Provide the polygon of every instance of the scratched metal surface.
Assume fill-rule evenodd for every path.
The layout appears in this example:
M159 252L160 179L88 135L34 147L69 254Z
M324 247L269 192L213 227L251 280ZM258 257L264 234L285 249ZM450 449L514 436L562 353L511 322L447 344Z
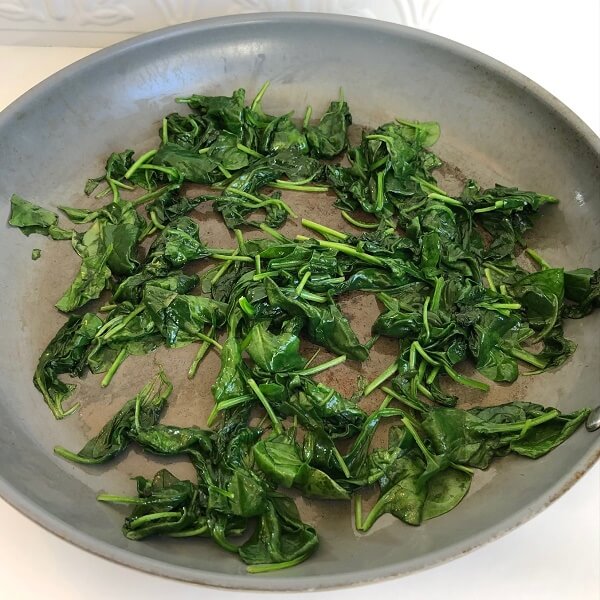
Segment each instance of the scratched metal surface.
M522 77L490 59L445 40L404 28L346 18L273 15L202 22L169 30L99 53L50 79L0 115L0 196L6 216L9 194L16 192L45 206L92 204L81 192L85 179L100 172L106 154L127 147L143 150L153 145L160 116L177 108L172 98L193 92L226 93L242 85L251 97L266 78L273 82L264 101L266 111L302 111L308 102L319 112L343 85L356 123L371 127L397 116L442 122L442 136L435 150L446 163L437 177L452 192L469 176L488 186L496 182L540 190L562 198L561 206L545 211L530 242L552 263L572 267L599 263L599 212L598 141L570 112ZM205 540L156 540L135 544L119 533L124 511L94 502L98 491L132 492L131 475L150 475L163 464L180 476L194 476L187 462L143 457L135 449L106 467L78 467L52 456L54 444L77 449L163 365L176 385L163 422L203 425L212 406L210 387L219 368L218 355L210 352L193 382L185 376L195 348L160 350L147 357L129 357L106 390L100 390L99 377L87 376L78 386L75 399L82 403L78 414L56 423L30 382L39 355L64 319L52 307L77 271L78 261L67 242L51 243L4 227L0 241L0 283L3 313L0 346L0 493L45 527L93 552L154 573L213 585L248 589L295 590L348 585L413 571L453 557L504 532L534 514L566 488L599 454L599 438L581 431L551 455L535 462L509 457L476 474L470 494L457 509L416 529L384 516L367 535L357 536L352 529L349 505L299 499L302 515L320 530L322 544L317 557L291 570L258 577L246 575L242 563ZM494 404L523 398L570 409L597 403L598 375L598 316L568 324L567 332L580 346L573 359L559 371L534 378L521 378L512 386L494 386L488 395L460 387L461 405ZM364 365L350 362L319 377L348 395L354 390L358 374L370 379L390 364L396 345L381 339ZM332 206L332 196L283 193L297 214L340 229L351 230ZM372 296L357 294L343 298L341 305L361 339L367 339L378 309ZM211 246L227 246L232 237L208 208L202 208L192 214L200 223L202 238ZM33 264L29 259L32 247L42 247L42 258ZM300 221L291 221L283 233L301 233ZM364 403L369 409L381 399L375 394Z

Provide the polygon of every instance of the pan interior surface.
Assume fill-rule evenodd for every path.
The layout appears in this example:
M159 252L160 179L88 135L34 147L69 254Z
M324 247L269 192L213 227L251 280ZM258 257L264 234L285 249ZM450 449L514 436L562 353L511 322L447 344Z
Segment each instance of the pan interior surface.
M142 152L153 145L162 116L180 109L173 98L193 93L228 94L242 86L251 98L267 79L272 83L263 101L266 112L302 115L308 103L319 115L342 87L354 119L354 134L395 118L440 121L443 133L434 150L446 163L437 175L453 192L469 177L488 187L497 182L557 196L562 203L544 210L529 241L552 264L573 268L599 264L600 187L598 141L576 117L528 80L480 54L431 35L401 27L343 17L274 14L211 20L164 30L122 44L81 61L38 86L0 115L0 197L6 224L10 194L16 193L45 207L92 205L82 192L86 178L100 174L107 154L130 147ZM149 461L134 450L108 467L81 467L67 463L51 453L54 445L77 449L163 364L176 386L164 422L203 425L212 406L210 387L218 368L218 357L211 354L192 383L185 376L195 348L128 359L107 390L100 390L98 377L89 376L78 384L79 413L63 421L55 421L30 381L40 354L64 320L53 306L77 270L77 259L67 242L49 242L35 236L28 238L5 224L1 239L0 281L3 315L0 342L0 493L9 501L45 527L95 553L153 573L211 585L244 589L303 590L354 584L417 570L456 556L518 525L562 493L599 456L600 440L582 429L551 454L536 461L508 457L477 473L470 493L455 511L414 528L386 515L365 536L354 533L350 505L302 500L299 507L320 533L321 545L315 557L292 569L259 576L246 574L245 565L209 541L161 539L131 542L120 533L125 510L96 503L95 496L101 491L132 493L131 475L150 475L164 465L180 476L192 476L188 465L160 459ZM487 396L468 393L465 404L493 404L521 399L556 406L565 412L592 405L598 397L598 315L566 323L566 335L579 345L574 357L558 371L519 380L514 386L495 386ZM329 195L287 195L297 214L347 230ZM205 209L194 214L201 224L201 236L211 245L228 245L229 233ZM342 304L360 335L367 336L376 313L359 298ZM383 346L359 373L369 378L390 363L392 350ZM338 373L332 381L343 393L351 393L358 372L352 366ZM43 248L42 261L30 262L33 247ZM299 223L287 230L298 234Z

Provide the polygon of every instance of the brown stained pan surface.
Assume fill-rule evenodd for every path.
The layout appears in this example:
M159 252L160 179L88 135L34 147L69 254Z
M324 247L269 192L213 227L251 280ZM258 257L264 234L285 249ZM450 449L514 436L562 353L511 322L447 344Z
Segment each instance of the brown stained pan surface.
M598 140L573 114L528 80L480 54L434 36L396 26L341 17L272 14L204 21L155 33L98 53L43 83L0 115L0 197L6 217L11 192L52 208L60 204L90 206L93 201L81 194L85 178L99 174L106 154L129 147L142 151L153 145L161 116L178 109L172 98L194 92L229 94L235 87L245 87L250 98L267 78L272 82L264 102L266 111L302 111L309 102L319 114L342 85L354 117L353 134L396 117L441 121L442 136L435 151L446 161L437 178L452 192L471 176L487 186L496 182L534 189L561 197L561 205L544 211L531 242L552 263L570 268L600 263L598 227L600 222ZM99 377L89 376L79 382L76 397L82 408L68 420L55 422L30 382L39 355L64 319L52 307L77 271L78 260L67 243L50 243L2 226L0 265L2 329L0 344L0 491L5 498L45 527L95 553L150 572L211 585L246 589L297 590L349 585L413 571L449 559L503 533L534 514L563 491L599 455L599 437L580 431L552 454L536 462L508 457L476 475L470 494L457 509L416 529L384 516L366 536L353 533L349 505L299 499L303 517L317 526L322 544L314 558L293 569L262 576L247 576L241 563L206 541L156 540L140 543L128 541L119 533L124 510L94 502L98 491L132 493L131 475L150 475L162 464L179 476L194 476L186 462L144 458L134 450L108 467L78 467L51 455L55 444L77 449L162 366L176 385L163 422L204 426L212 405L210 390L219 366L218 355L210 353L192 382L185 377L196 347L128 358L107 390L100 390ZM460 387L461 405L495 404L523 398L569 410L598 402L598 315L568 324L567 332L580 346L574 358L559 371L532 378L521 377L513 386L496 386L487 394ZM381 339L364 365L349 362L319 377L349 396L355 389L358 375L370 379L389 365L395 355L396 344ZM341 230L353 230L341 218L330 194L283 193L297 214ZM367 339L378 310L373 296L355 293L340 303L362 340ZM191 215L199 221L203 240L215 247L231 245L231 235L206 206ZM297 219L284 227L285 234L306 233ZM365 408L373 408L382 398L376 393L364 401ZM32 247L42 247L42 258L33 264L30 259Z

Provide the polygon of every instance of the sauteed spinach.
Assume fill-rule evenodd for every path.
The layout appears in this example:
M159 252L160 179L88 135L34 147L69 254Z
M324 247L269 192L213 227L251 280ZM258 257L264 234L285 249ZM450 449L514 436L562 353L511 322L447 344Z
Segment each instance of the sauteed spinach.
M489 190L470 180L458 196L441 189L433 173L443 163L429 149L441 135L438 123L397 120L365 132L357 145L349 144L350 109L342 96L315 123L310 106L300 124L287 115L269 115L261 107L267 83L248 106L243 88L228 96L194 95L176 100L189 110L166 115L160 124L158 146L141 154L129 149L109 155L103 174L86 182L85 194L111 198L96 208L58 207L74 227L59 227L57 214L13 195L10 223L24 232L69 241L81 259L80 271L55 306L69 316L40 358L33 380L57 420L77 411L78 403L68 403L76 385L60 380L62 374L102 373L105 388L127 357L196 343L199 349L187 375L192 379L209 351L220 354L221 368L212 388L214 406L208 422L181 426L160 421L173 386L162 370L78 452L56 446L56 455L84 464L107 463L133 444L150 454L188 458L197 475L194 481L180 480L164 468L149 477L138 476L136 496L99 494L98 501L133 505L122 531L132 541L155 535L209 537L226 550L237 554L254 574L297 565L318 549L317 531L303 521L287 488L316 499L354 501L355 530L366 531L386 512L413 526L452 510L468 492L474 471L511 452L534 460L559 446L585 421L588 409L567 413L525 401L463 409L446 384L450 380L481 392L482 405L491 382L508 382L559 367L575 350L575 343L564 337L563 320L586 316L600 305L599 270L550 266L524 239L541 207L559 202L553 196L497 185ZM397 340L397 356L373 381L358 383L351 398L314 378L348 360L363 363L380 336ZM353 231L340 231L302 218L307 234L290 239L277 230L296 215L284 197L287 191L328 194ZM375 295L380 308L370 339L361 341L337 302L355 291ZM192 210L208 202L237 237L235 248L208 248ZM333 357L320 362L305 354L302 339L327 350ZM365 411L360 402L375 391L383 396L377 410ZM380 496L363 516L362 496L375 485ZM371 444L382 422L390 424L387 446ZM245 238L241 228L262 230L263 238ZM210 186L204 194L189 194L190 183ZM470 362L478 373L475 377L465 375L461 366ZM526 269L521 257L528 254L537 268Z

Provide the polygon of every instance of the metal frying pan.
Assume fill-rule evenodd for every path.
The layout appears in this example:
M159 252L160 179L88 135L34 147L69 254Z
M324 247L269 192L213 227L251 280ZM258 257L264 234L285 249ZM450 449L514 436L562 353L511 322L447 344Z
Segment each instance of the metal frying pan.
M544 212L531 242L552 263L570 268L599 264L600 185L600 141L576 116L535 84L501 64L470 49L426 33L394 25L339 16L296 15L287 13L225 18L198 22L148 34L92 55L40 84L0 115L0 194L5 222L11 192L47 206L87 204L81 191L86 178L100 172L106 154L129 147L144 150L155 137L160 117L177 108L172 98L194 92L225 93L244 86L251 97L267 78L273 83L264 101L266 111L303 110L307 103L322 110L342 85L356 124L373 126L396 117L440 121L443 133L435 151L447 162L439 177L450 189L469 176L488 186L496 182L550 193L562 199L561 204ZM64 421L55 422L30 381L39 355L63 320L52 306L74 275L77 262L68 244L28 238L4 225L0 243L0 277L2 313L0 344L0 495L44 527L94 553L149 572L195 582L242 589L301 590L348 585L403 574L447 560L496 537L529 518L565 491L600 455L600 436L581 430L553 453L537 461L508 457L477 475L467 499L453 512L413 529L393 519L381 519L368 535L357 537L352 529L349 506L303 500L300 510L320 531L322 543L317 555L298 567L262 576L248 576L242 563L207 541L160 539L139 543L121 536L122 510L95 502L99 490L132 492L131 475L153 473L159 461L179 475L187 474L186 465L143 458L134 451L109 468L80 468L51 454L56 443L77 449L162 363L176 385L167 416L169 422L203 424L212 404L208 390L217 368L217 356L210 356L193 383L184 377L194 348L127 360L109 388L101 392L98 379L90 376L78 385L81 412ZM582 321L568 322L567 335L580 345L574 357L559 370L509 387L496 386L487 396L463 394L464 404L490 404L525 398L568 410L595 404L598 390L598 314ZM329 196L287 196L298 214L343 229ZM360 335L367 335L375 310L363 297L342 303ZM228 233L206 212L198 212L203 238L212 245L226 245ZM380 372L390 362L391 347L382 346L361 372L367 376ZM333 374L330 381L347 393L356 376L356 364ZM33 264L29 257L34 246L43 247L43 259Z

